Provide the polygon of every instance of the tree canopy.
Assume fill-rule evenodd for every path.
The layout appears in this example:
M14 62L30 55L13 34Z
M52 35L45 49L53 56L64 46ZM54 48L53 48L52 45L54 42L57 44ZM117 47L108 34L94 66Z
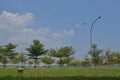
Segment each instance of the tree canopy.
M36 67L37 63L37 60L39 57L40 56L47 53L48 50L45 49L44 46L39 40L35 39L34 41L33 39L33 44L29 45L31 46L25 49L29 52L28 53L27 55L31 58L34 59L35 63L34 67Z

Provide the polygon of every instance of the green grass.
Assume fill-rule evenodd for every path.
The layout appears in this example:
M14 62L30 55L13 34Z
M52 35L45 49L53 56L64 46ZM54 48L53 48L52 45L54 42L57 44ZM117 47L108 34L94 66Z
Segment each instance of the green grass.
M120 80L120 68L25 68L23 73L17 73L17 68L0 68L0 80Z

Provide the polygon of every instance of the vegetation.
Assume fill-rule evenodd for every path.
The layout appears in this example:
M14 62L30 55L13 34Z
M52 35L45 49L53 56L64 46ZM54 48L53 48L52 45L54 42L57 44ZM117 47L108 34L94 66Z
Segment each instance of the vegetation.
M28 53L20 52L16 52L15 50L17 46L16 44L10 43L4 46L0 46L0 76L0 80L62 80L86 80L119 80L120 78L120 68L113 65L120 65L120 52L110 51L112 50L108 49L104 51L96 47L98 46L95 44L92 45L92 49L89 50L88 53L91 57L91 59L89 56L85 56L84 60L76 60L73 56L75 52L75 49L71 46L66 46L54 49L45 49L43 44L38 40L33 40L33 43L27 48L25 48ZM17 73L17 68L16 68L14 67L18 67L18 66L25 67L23 73ZM37 67L38 64L40 67L40 63L44 63L43 67L44 66L52 67L50 68L39 67L37 68L31 68L31 66ZM53 64L59 65L63 68L56 67L58 68L53 68L55 67L51 65ZM9 68L2 68L1 66L5 67L9 66L7 67ZM9 67L13 67L15 68L10 68ZM25 64L27 65L29 66L25 66ZM95 65L93 68L93 64ZM108 66L110 67L105 67ZM102 64L102 68L101 66Z
M39 56L40 56L47 53L47 50L44 49L44 45L38 40L33 40L33 44L30 44L32 45L28 48L25 49L29 52L28 56L30 56L30 58L34 59L35 64L34 67L36 67L37 63L38 58L39 60Z
M104 52L102 49L97 48L97 45L95 44L93 44L91 49L88 52L88 54L92 57L90 58L89 56L85 56L84 60L77 60L73 57L75 52L75 49L71 46L66 46L54 49L49 49L49 50L44 48L44 46L40 41L35 39L31 45L27 48L25 48L28 53L20 52L16 52L16 50L15 50L18 45L12 43L8 43L8 44L4 46L0 46L0 65L4 67L9 66L7 67L12 67L19 66L24 67L25 65L29 66L29 67L34 65L35 68L38 64L40 67L40 63L44 64L44 66L52 66L51 64L59 65L61 67L79 67L83 66L85 67L89 67L93 66L93 63L96 66L111 66L120 65L120 52L111 51L110 49L106 49Z
M119 80L120 78L120 68L102 68L98 67L100 68L96 67L98 68L25 68L23 73L17 73L17 69L15 68L0 68L0 80Z
M66 46L67 47L62 47L59 49L50 49L50 52L51 56L59 58L58 65L59 63L62 68L63 64L69 64L72 59L72 56L75 52L74 48Z
M95 66L101 64L101 60L102 60L101 54L102 50L98 49L97 50L97 46L98 45L94 44L93 43L92 48L88 53L91 55L92 61L92 62Z
M6 65L9 61L12 65L12 62L15 57L16 54L18 54L14 52L16 51L13 49L15 49L17 45L15 45L11 43L9 43L9 44L4 46L0 46L0 51L1 61L3 64L5 68L6 66Z
M54 59L53 59L50 57L44 57L43 59L42 57L42 62L49 65L49 68L51 64L54 63Z

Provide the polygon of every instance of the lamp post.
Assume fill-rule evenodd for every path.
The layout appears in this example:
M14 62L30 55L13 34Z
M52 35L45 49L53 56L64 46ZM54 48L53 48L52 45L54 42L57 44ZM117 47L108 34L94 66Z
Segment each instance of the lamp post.
M90 29L90 49L92 49L92 29L96 21L102 17L100 16L96 18L92 23Z

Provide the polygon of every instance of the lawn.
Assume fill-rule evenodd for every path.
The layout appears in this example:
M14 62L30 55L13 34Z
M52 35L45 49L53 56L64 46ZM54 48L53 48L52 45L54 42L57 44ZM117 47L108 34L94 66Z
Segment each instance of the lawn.
M17 68L0 68L0 80L120 80L120 68L116 67L118 68L113 67L115 68L25 68L23 73L17 73Z

